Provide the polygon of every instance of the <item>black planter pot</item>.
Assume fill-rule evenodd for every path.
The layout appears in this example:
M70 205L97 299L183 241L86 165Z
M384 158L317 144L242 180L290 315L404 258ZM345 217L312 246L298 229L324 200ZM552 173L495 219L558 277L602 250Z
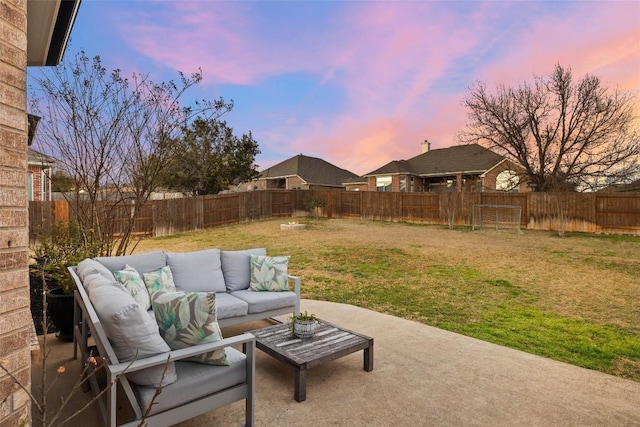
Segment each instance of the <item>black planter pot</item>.
M56 337L64 341L73 341L73 321L74 317L73 298L74 298L73 294L65 294L61 288L50 290L47 296L48 315L56 329Z
M43 318L42 283L41 277L36 273L29 273L30 285L31 312L37 335L43 335ZM51 322L50 315L47 315L47 317L45 325L46 333L54 333L57 331Z

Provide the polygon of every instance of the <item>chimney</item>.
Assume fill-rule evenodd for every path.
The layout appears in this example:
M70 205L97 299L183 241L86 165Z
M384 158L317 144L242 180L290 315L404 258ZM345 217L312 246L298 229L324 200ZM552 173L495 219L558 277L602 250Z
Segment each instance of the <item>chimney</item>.
M426 153L426 152L430 151L430 149L431 143L427 140L426 139L421 143L422 153Z

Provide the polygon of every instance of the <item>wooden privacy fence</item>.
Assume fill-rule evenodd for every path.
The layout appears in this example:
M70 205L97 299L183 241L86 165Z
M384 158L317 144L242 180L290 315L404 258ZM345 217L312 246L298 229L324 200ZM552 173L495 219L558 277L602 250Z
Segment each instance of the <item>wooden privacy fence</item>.
M314 198L321 201L323 207L312 214L330 218L355 218L390 221L441 224L471 225L474 204L517 205L522 208L521 229L558 230L597 233L640 235L640 193L404 193L382 192L351 192L328 190L263 190L251 192L150 201L143 205L134 226L134 234L141 236L163 236L239 222L304 216L309 215L307 204ZM46 229L57 220L67 222L75 216L65 200L49 202L29 202L30 230L30 242L35 242L35 230L40 227ZM121 209L123 217L115 220L124 224L131 209Z

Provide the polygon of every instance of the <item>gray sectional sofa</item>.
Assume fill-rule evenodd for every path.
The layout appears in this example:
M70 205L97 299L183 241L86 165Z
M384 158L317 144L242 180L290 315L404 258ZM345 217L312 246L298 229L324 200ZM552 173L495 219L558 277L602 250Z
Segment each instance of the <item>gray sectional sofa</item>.
M291 289L274 292L252 290L249 284L252 279L250 259L253 255L264 258L266 254L264 247L241 251L222 251L215 249L183 253L167 253L160 251L125 256L88 259L69 269L76 284L74 314L74 359L79 349L84 363L99 355L106 361L107 382L120 384L109 389L100 405L105 425L120 425L116 415L116 395L121 389L130 403L136 419L130 425L136 425L143 419L149 425L164 425L173 424L238 400L246 400L246 425L254 425L254 361L255 338L249 332L237 337L223 338L218 328L282 315L299 313L300 278L292 276L279 277ZM173 292L164 292L168 295L208 296L199 300L200 307L205 306L204 314L196 315L192 299L189 316L214 324L215 342L203 340L201 344L176 348L169 339L168 332L159 327L157 305L150 311L150 295L160 295L151 288L136 293L122 281L123 271L144 278L147 287L153 277L166 279L166 272L170 271ZM90 375L88 382L96 395L101 392L95 376ZM212 362L211 355L222 352L224 363ZM96 346L90 346L90 334ZM211 293L216 293L212 303ZM155 392L162 387L162 393Z
M251 255L266 255L266 249L261 248L239 251L222 251L215 249L182 253L173 253L160 251L117 257L99 257L94 259L111 273L123 269L125 265L133 266L141 275L151 272L167 265L171 268L176 289L188 291L207 291L216 293L217 317L220 327L224 327L255 320L264 319L282 315L299 313L300 289L300 278L293 276L289 276L291 290L283 292L257 292L249 289L250 272L249 261ZM86 259L78 265L77 271L81 282L86 269L95 268L95 264Z

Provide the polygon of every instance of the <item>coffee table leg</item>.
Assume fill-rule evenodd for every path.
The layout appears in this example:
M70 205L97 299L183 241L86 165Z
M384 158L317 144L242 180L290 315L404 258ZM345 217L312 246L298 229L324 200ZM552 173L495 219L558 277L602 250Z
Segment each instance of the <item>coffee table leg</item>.
M306 400L306 373L307 373L306 369L296 368L295 377L294 393L294 397L297 402L302 402Z
M373 342L371 342L368 348L364 349L364 354L363 369L368 372L373 370L373 356L374 358Z

